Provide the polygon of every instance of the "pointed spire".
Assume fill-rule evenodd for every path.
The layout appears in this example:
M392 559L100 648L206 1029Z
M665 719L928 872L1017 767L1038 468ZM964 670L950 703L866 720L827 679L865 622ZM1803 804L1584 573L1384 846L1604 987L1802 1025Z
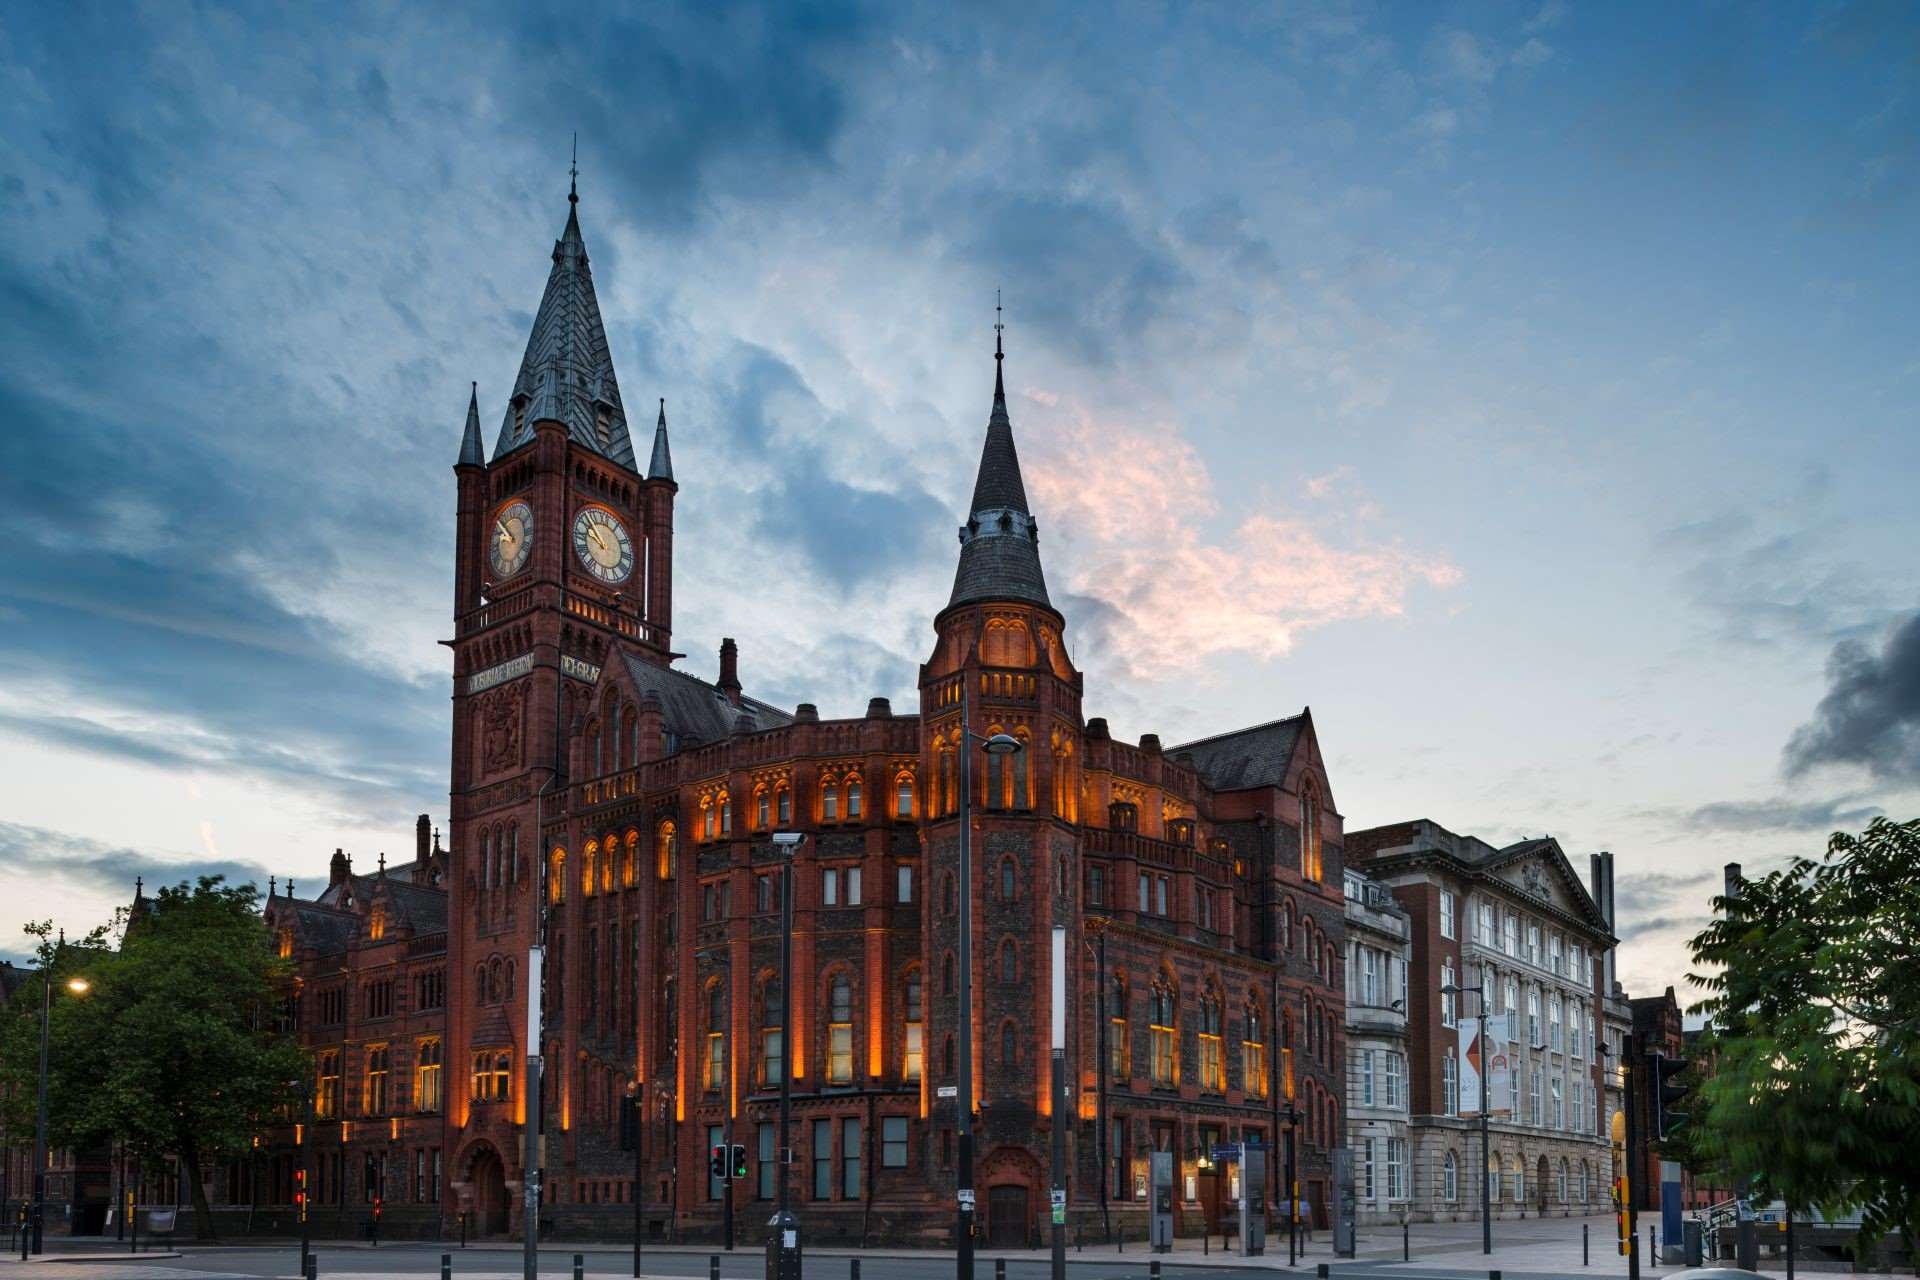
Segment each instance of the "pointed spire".
M485 466L485 457L477 401L477 381L471 384L470 397L462 443L456 466Z
M674 481L663 398L661 400L648 473L649 480Z
M960 529L961 553L949 607L963 603L992 600L1026 601L1051 608L1037 547L1037 525L1028 506L1004 390L1004 329L999 298L996 293L995 351L996 375L993 403L967 524Z

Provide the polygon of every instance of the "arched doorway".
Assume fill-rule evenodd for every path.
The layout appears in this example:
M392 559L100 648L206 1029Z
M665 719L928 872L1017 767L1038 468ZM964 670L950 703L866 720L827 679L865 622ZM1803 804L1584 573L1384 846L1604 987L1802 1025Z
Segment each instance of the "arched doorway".
M469 1178L473 1189L473 1228L480 1236L501 1235L508 1233L510 1203L505 1182L505 1170L499 1155L490 1147L482 1147L474 1157Z
M1551 1175L1549 1161L1546 1155L1542 1154L1538 1159L1536 1168L1537 1206L1540 1213L1544 1215L1548 1207Z
M1017 1147L999 1147L980 1166L977 1183L981 1188L986 1211L985 1231L987 1246L991 1248L1024 1249L1033 1245L1037 1213L1044 1203L1044 1172L1028 1151Z
M988 1247L1002 1249L1025 1249L1028 1245L1030 1217L1029 1188L1023 1184L1001 1184L990 1187L988 1193Z

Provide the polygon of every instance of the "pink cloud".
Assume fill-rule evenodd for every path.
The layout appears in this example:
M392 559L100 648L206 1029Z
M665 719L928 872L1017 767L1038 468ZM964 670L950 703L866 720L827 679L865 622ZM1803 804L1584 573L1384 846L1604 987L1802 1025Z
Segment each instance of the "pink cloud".
M1266 660L1286 654L1302 632L1335 622L1401 615L1415 586L1449 587L1461 580L1460 570L1445 560L1392 545L1339 545L1301 516L1263 511L1243 518L1226 536L1211 541L1199 523L1220 511L1207 468L1190 444L1171 429L1148 431L1093 423L1081 412L1079 420L1036 451L1027 475L1042 523L1059 529L1069 590L1110 605L1117 617L1112 649L1137 678L1155 678L1200 667L1214 655L1241 651Z

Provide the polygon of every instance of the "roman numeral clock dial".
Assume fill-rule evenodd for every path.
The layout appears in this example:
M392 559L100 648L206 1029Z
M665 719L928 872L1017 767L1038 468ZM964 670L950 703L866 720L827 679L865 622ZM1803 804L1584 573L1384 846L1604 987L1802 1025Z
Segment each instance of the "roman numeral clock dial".
M533 521L529 505L523 500L513 500L497 510L489 536L489 559L495 574L500 578L510 577L525 566L530 552L533 535Z
M589 505L579 512L573 523L573 544L578 558L585 569L602 582L615 584L625 581L633 570L634 558L631 539L619 519L607 508Z

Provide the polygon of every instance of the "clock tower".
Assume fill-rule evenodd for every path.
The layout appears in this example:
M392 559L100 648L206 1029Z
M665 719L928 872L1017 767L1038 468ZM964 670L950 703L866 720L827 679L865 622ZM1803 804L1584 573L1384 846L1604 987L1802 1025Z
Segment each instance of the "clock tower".
M518 1190L526 989L512 977L540 935L543 825L561 811L574 717L618 646L665 667L678 656L671 651L673 476L663 400L645 467L635 453L579 225L577 191L570 190L567 222L552 251L549 278L489 457L482 442L477 387L470 398L455 474L457 486L448 951L453 974L504 973L500 987L450 1006L448 1028L450 1116L468 1127L449 1179L458 1187L498 1160L511 1193ZM491 1063L504 1051L514 1060L511 1098L472 1098L469 1063L484 1053Z

